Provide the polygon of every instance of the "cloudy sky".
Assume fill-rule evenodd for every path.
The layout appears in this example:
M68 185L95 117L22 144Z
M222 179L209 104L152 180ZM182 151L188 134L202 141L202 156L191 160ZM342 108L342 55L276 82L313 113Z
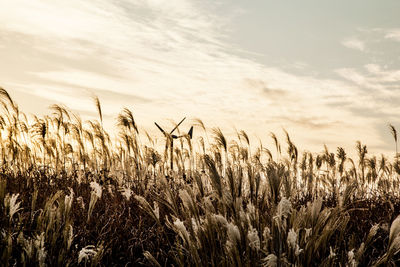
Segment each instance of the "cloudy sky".
M243 0L90 0L0 0L0 86L6 88L26 113L47 114L49 104L62 103L89 120L97 115L91 98L94 94L100 97L107 128L112 129L118 112L124 107L130 108L141 126L157 135L153 120L168 125L184 116L201 118L208 126L219 126L228 134L234 128L246 130L255 142L256 136L268 144L270 130L283 137L282 128L286 128L299 148L317 152L326 144L333 149L338 145L353 150L357 139L367 144L372 153L392 153L393 145L387 124L391 123L400 128L400 6L399 0L374 1L370 0L301 1Z

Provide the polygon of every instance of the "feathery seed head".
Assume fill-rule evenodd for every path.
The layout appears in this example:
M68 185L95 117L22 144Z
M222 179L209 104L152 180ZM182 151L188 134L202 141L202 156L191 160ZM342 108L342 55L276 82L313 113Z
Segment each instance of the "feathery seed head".
M185 209L189 209L191 205L192 201L190 196L188 192L185 190L181 190L183 189L179 190L179 195L185 208Z
M263 236L264 240L272 240L271 232L269 227L265 227L263 231Z
M336 254L330 245L330 253L329 258L335 258L336 256Z
M287 218L291 213L292 206L291 202L287 198L283 197L279 203L277 209L277 216L281 218Z
M9 206L9 213L10 221L11 221L13 216L19 211L21 210L20 206L21 202L19 201L18 203L17 201L19 194L12 194L11 198L7 193L6 199L5 197L4 201L7 202L8 199L8 203L6 203L5 202L5 206Z
M178 217L174 222L174 226L177 233L181 236L182 240L187 241L189 241L189 234L183 222Z
M94 257L97 253L98 251L95 246L91 245L87 245L89 246L86 246L79 251L78 258L78 263L79 265L82 261L83 260L87 261Z
M154 207L153 211L155 215L158 220L160 219L159 208L159 206L157 202L155 200L153 203Z
M297 233L292 229L294 228L290 229L288 233L287 240L288 244L293 248L295 248L297 243Z
M241 240L240 233L238 226L232 223L228 223L227 228L227 232L229 240L236 242L239 242Z
M96 198L101 198L102 194L102 189L101 185L96 182L91 182L90 185L91 189L92 187L92 192L98 197Z
M392 223L391 228L390 226L389 240L389 244L391 244L394 239L398 236L399 236L400 232L400 214Z
M223 215L219 214L214 214L212 215L215 220L219 223L225 226L229 225L228 224L227 220Z
M268 267L276 267L278 263L278 259L276 255L274 254L269 254L268 256L263 259L263 266Z
M257 250L261 249L260 248L260 240L258 235L258 231L255 228L251 227L247 235L247 236L249 243L250 248Z
M129 201L132 195L133 195L133 191L128 187L122 187L120 190L122 196L123 196Z
M354 249L353 249L349 251L348 254L348 266L351 267L356 267L357 265L357 263L355 259Z

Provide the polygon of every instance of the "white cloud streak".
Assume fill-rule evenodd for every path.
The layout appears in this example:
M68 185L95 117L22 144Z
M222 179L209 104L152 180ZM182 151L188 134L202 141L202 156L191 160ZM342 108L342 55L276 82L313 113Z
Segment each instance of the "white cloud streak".
M386 33L385 38L390 39L395 41L400 42L400 29L390 29L392 30L387 30Z
M360 51L365 51L365 43L362 41L354 37L350 38L349 38L342 41L342 45L348 48L353 49Z

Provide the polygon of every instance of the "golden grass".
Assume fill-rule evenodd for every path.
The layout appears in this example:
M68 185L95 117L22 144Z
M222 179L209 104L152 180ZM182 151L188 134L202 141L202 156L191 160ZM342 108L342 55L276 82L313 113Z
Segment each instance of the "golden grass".
M338 147L335 155L326 148L319 154L305 153L301 155L285 130L286 144L282 144L276 135L271 133L277 155L274 160L271 150L260 144L254 151L250 150L251 138L243 131L237 132L237 140L228 140L220 128L213 128L209 140L207 128L201 120L195 119L195 130L202 130L204 137L198 135L193 139L180 137L174 150L174 169L170 170L169 155L158 152L152 137L146 133L140 133L132 112L125 107L117 117L118 136L114 139L103 129L100 99L94 98L100 121L83 122L78 115L59 105L51 106L52 115L41 117L34 116L30 123L5 89L0 88L0 99L3 109L0 119L0 260L3 265L42 266L75 265L230 266L385 266L398 264L400 247L399 214L400 165L397 159L391 161L384 157L370 156L366 145L356 142L357 159L350 159L343 148ZM391 124L390 128L397 146L397 131ZM141 141L141 134L147 134L148 144Z

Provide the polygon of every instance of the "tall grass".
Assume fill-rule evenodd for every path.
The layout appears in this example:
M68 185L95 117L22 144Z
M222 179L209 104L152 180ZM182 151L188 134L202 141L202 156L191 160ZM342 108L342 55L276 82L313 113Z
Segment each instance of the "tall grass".
M201 120L195 119L194 124L204 137L197 135L194 139L182 138L174 150L175 170L170 170L169 155L158 151L151 136L139 130L131 110L124 108L116 119L117 136L113 137L103 129L103 118L100 99L94 98L100 121L83 122L79 115L60 105L51 106L49 115L28 119L5 89L0 88L0 100L3 111L0 116L0 261L5 266L124 265L185 266L394 266L399 263L400 237L399 164L397 158L397 133L394 126L390 126L396 145L396 156L393 161L384 156L369 155L367 146L357 142L356 147L358 158L353 161L340 146L334 154L326 148L319 154L306 152L301 155L287 132L284 137L287 143L281 143L276 135L270 133L275 145L276 157L261 142L258 148L251 151L251 140L244 131L237 131L237 139L229 140L218 127L209 132ZM142 142L144 133L149 142Z

